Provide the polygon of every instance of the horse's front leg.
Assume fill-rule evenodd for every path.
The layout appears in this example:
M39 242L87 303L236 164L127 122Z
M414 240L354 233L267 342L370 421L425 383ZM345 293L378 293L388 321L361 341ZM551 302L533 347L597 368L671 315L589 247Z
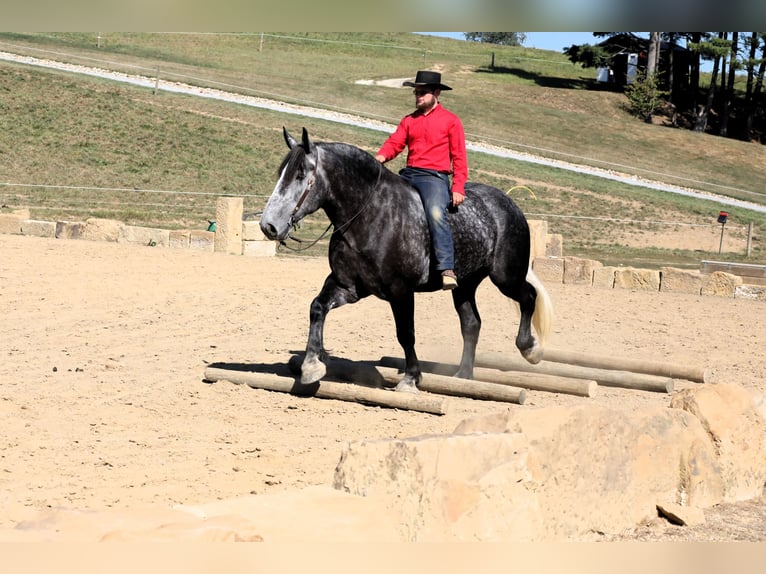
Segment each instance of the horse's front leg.
M405 366L404 375L395 388L396 391L412 392L417 393L422 376L415 350L414 307L414 292L410 291L403 295L391 300L390 304L395 320L397 339L404 352L405 360Z
M348 303L353 303L360 300L355 290L345 288L339 285L331 273L326 279L321 291L312 302L310 308L310 316L309 333L305 357L302 364L301 373L301 383L308 385L320 380L326 373L326 367L324 363L327 357L324 347L323 334L326 315L332 309Z
M463 351L458 371L454 375L455 377L469 379L473 379L475 360L475 355L481 327L481 320L475 300L476 285L471 285L464 283L452 292L454 306L459 317L463 342Z

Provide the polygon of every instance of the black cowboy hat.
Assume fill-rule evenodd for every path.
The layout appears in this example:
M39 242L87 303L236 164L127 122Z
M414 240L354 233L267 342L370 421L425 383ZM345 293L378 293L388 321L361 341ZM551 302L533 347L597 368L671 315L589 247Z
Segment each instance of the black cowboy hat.
M429 86L443 90L451 90L452 88L441 83L441 75L439 72L429 71L418 71L414 82L407 81L403 82L403 86L415 87L422 86Z

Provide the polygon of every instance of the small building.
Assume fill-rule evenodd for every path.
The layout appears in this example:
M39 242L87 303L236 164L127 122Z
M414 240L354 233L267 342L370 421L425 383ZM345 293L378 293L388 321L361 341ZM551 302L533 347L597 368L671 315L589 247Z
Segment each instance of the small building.
M640 71L645 70L648 62L649 40L629 34L619 34L609 37L597 45L603 49L611 55L610 65L605 68L597 68L597 81L612 84L616 86L624 86L632 84ZM660 46L660 55L658 68L660 88L677 93L689 91L691 66L696 59L696 55L686 48L675 43L663 41Z

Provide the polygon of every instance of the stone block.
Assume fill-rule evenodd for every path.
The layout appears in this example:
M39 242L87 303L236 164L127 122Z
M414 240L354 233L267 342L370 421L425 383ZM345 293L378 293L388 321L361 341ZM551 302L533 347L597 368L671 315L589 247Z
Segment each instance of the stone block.
M264 257L273 257L276 253L277 242L273 241L242 241L243 249L243 255L247 256Z
M263 233L260 228L260 220L248 220L242 222L242 241L270 241Z
M735 295L736 289L742 285L743 281L741 277L721 271L716 271L704 277L701 289L701 294L706 295L731 298Z
M702 275L696 270L688 270L669 267L663 267L661 270L661 277L660 290L663 292L675 292L693 294L700 294L703 280Z
M22 234L32 236L52 238L56 237L56 223L49 221L43 221L26 219L21 221L21 230Z
M23 219L20 215L8 213L0 213L0 233L7 234L22 234L21 223Z
M190 233L189 244L190 249L213 252L215 245L215 233L210 231L193 230Z
M125 225L121 222L116 220L96 218L89 218L86 221L80 238L95 241L107 241L114 242L118 241L121 229Z
M766 301L766 287L743 284L743 285L736 287L735 292L735 298Z
M222 197L217 199L216 208L216 224L214 250L218 252L241 255L242 251L243 207L243 198L239 197Z
M766 423L753 396L741 386L729 384L707 384L702 386L684 390L674 395L671 400L671 407L684 410L692 414L700 421L717 453L724 486L724 501L731 502L745 500L762 496L766 482Z
M660 287L660 273L658 270L640 269L626 267L624 268L616 268L615 273L614 288L630 289L650 291L659 291Z
M578 540L592 532L615 533L657 516L657 502L666 502L704 509L720 502L725 491L717 455L702 423L691 413L663 407L647 407L629 411L594 405L580 405L572 407L554 407L532 410L514 410L465 421L458 426L454 433L523 433L528 443L528 464L534 479L534 491L538 500L543 540Z
M600 261L568 256L563 258L564 262L564 273L563 282L566 284L571 284L592 285L594 269L604 267Z
M190 230L171 230L169 233L169 238L168 247L176 249L184 249L190 247Z
M527 460L528 451L525 436L510 432L480 435L434 435L401 440L365 441L346 445L335 471L334 487L339 490L374 500L395 516L407 542L475 541L535 541L541 538L538 500L533 487L535 481Z
M614 287L615 279L615 272L618 268L611 266L605 266L594 269L593 278L593 287L612 289Z
M55 237L61 239L78 239L82 236L85 226L85 222L79 222L57 221L56 226Z
M536 257L532 264L532 268L538 278L545 282L558 283L562 283L564 274L564 260L560 258L548 257Z
M546 248L545 255L549 257L564 257L563 246L563 236L560 234L547 234L546 239Z
M118 238L119 243L135 244L149 246L158 246L167 247L169 243L169 230L126 225L121 228Z
M530 235L530 258L546 256L546 239L548 227L547 221L543 220L528 220L528 223Z

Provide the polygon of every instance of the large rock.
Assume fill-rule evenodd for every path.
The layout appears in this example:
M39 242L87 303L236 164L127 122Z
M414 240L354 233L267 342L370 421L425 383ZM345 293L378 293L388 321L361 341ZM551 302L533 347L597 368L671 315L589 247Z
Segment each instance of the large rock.
M703 280L702 275L696 270L689 270L670 267L663 267L661 270L661 277L660 290L663 292L676 292L700 295Z
M676 393L670 402L672 407L682 409L694 415L702 424L715 448L720 465L724 486L724 502L747 500L762 495L766 481L766 423L757 403L747 390L737 385L725 384L710 384Z
M743 284L742 278L738 276L721 271L716 271L704 277L701 289L701 294L706 295L730 298L734 298L737 288Z
M614 288L655 291L659 291L660 287L660 272L656 270L644 269L639 269L628 267L623 267L615 269L614 282Z
M610 289L614 287L615 279L615 271L619 268L612 266L606 266L594 269L593 278L593 287L606 288Z
M25 235L50 238L55 238L56 232L56 223L51 221L47 221L24 219L21 223L21 232Z
M534 410L514 410L500 415L467 421L459 426L456 432L523 432L529 441L530 461L537 464L536 479L539 485L536 489L543 527L542 539L583 539L596 532L615 533L657 516L657 503L666 502L701 508L720 502L723 490L715 451L699 421L688 413L675 409L651 408L630 412L590 405L559 407Z
M700 422L688 412L678 409L657 408L631 412L588 405L566 408L518 409L461 423L454 435L422 437L407 440L362 442L348 445L336 470L335 487L354 494L382 498L390 510L397 510L409 540L491 540L526 541L588 539L596 533L617 533L656 516L658 503L704 508L720 501L724 491L715 450Z
M564 273L563 282L566 284L571 284L592 285L594 270L604 266L601 262L594 260L580 258L576 257L568 256L564 258Z
M106 241L117 242L124 224L116 220L97 218L90 218L85 220L85 225L80 238L95 241Z
M524 541L538 540L541 536L540 512L535 491L537 485L528 461L528 445L525 437L519 433L494 433L479 436L461 435L424 436L410 439L367 441L349 444L344 450L335 473L334 487L342 491L382 501L387 511L394 514L403 531L403 540L420 542L452 540L473 541L511 540Z
M170 239L170 231L165 229L148 228L139 226L135 226L123 225L119 230L117 241L120 243L134 244L148 246L158 246L167 247Z
M0 233L5 234L22 234L22 220L24 219L20 214L0 213Z
M546 256L548 224L546 220L528 220L528 223L530 235L530 258Z
M216 208L216 225L214 243L214 251L223 253L241 255L242 251L243 209L243 197L221 197L217 199Z
M555 283L559 283L563 282L564 272L564 261L562 258L554 257L537 257L533 259L532 268L538 278L545 282Z
M55 238L62 239L80 239L84 231L86 225L84 222L56 221Z
M42 510L12 528L0 528L0 542L54 542L59 543L111 541L133 542L180 541L194 543L229 541L263 541L298 545L307 541L324 544L362 542L386 543L402 541L397 522L374 500L345 494L326 486L316 486L297 491L289 491L271 494L250 495L193 505L181 504L170 508L157 504L147 507L83 511L74 509L54 508Z
M550 257L564 257L563 240L563 236L560 234L552 234L548 233L546 237L546 243L545 256Z

